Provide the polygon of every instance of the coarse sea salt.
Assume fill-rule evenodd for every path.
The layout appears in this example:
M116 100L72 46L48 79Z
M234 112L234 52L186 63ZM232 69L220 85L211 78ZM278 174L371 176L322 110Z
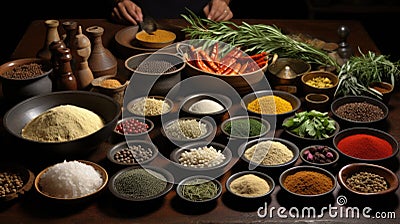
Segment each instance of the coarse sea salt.
M208 99L203 99L194 103L189 107L189 111L193 113L203 114L214 113L218 112L223 110L224 108L222 105L215 101Z
M77 161L63 161L65 162L58 163L48 168L48 169L41 177L39 183L41 190L50 196L61 198L75 198L84 196L93 193L103 185L103 180L99 172L95 170L93 166Z

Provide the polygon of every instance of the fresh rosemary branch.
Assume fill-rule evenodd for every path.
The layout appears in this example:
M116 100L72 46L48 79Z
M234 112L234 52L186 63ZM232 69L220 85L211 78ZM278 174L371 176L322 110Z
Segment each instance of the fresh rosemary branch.
M245 22L239 25L229 21L222 21L218 22L199 17L189 10L189 15L180 15L191 25L182 29L189 39L203 39L215 41L220 41L240 48L247 53L258 53L264 51L268 52L272 54L276 54L280 57L289 57L301 59L311 64L326 66L332 66L339 70L340 68L336 60L330 57L327 52L315 48L308 44L293 39L282 33L280 29L274 25L269 25L259 24L251 25Z

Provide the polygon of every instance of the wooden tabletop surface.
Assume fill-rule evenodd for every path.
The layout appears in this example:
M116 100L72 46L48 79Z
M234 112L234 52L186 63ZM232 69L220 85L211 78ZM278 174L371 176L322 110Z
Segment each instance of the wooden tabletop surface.
M125 204L115 199L107 189L94 200L82 205L62 205L50 203L42 199L37 193L34 188L21 198L9 203L0 203L0 223L256 223L305 221L309 220L354 223L369 222L398 223L399 219L368 219L361 214L363 208L369 207L373 208L368 214L373 215L378 211L391 215L400 216L399 201L400 190L393 195L379 199L373 198L358 198L347 194L338 186L332 195L320 201L306 201L300 202L284 193L279 186L279 182L275 179L276 187L270 198L259 204L248 204L236 201L227 195L224 186L222 196L213 204L202 207L185 204L178 199L174 188L161 200L151 204ZM245 19L249 24L274 24L287 33L302 33L329 42L338 42L337 28L341 25L347 25L351 31L348 42L353 49L361 48L364 52L369 50L379 53L379 50L360 23L356 21L276 20ZM84 28L95 25L103 27L105 32L102 38L104 46L111 50L118 59L118 75L128 77L129 73L124 67L124 60L133 53L120 51L114 39L114 35L125 26L112 23L104 19L70 19L78 22ZM36 20L31 23L14 52L12 58L34 57L39 49L43 46L46 31L43 20ZM380 128L384 129L400 141L400 117L400 94L397 88L389 104L390 111L387 124ZM306 217L292 218L288 212L291 207L295 214L295 207L300 209L305 206L315 207L319 215L322 208L323 217ZM86 159L105 165L106 151L113 146L106 140L95 152ZM186 24L184 20L175 19L173 20L159 20L160 24L171 29L179 30ZM2 125L0 131L1 150L14 150ZM26 165L37 174L47 162L38 158L29 158L34 166ZM357 207L360 211L360 218L346 218L344 209ZM395 161L391 161L387 166L399 175L399 160L397 156ZM223 185L230 174L241 169L235 167L219 178ZM266 205L270 212L267 217L260 217L258 213L266 212L259 208ZM3 104L2 99L1 116L13 105ZM338 204L337 199L344 195L348 201L345 205ZM285 218L279 216L279 209L284 207L288 210L282 214L289 216ZM6 158L2 156L0 161L19 160L18 156L11 158ZM281 130L276 130L275 137L286 137ZM322 207L327 206L336 207L330 215L328 210ZM303 142L292 141L300 148L304 146ZM331 171L336 175L338 167ZM65 33L60 26L59 33ZM276 177L280 173L270 174ZM238 23L243 20L233 20Z

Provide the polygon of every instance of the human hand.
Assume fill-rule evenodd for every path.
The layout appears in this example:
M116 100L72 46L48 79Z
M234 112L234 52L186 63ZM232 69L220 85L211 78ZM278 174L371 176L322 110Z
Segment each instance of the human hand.
M122 23L126 23L136 25L140 22L143 21L143 16L142 11L140 7L130 0L119 0L118 2L113 9L112 15L111 15L113 19L117 22Z
M204 8L203 10L208 19L216 21L225 21L231 19L233 16L233 14L228 4L229 0L211 0Z

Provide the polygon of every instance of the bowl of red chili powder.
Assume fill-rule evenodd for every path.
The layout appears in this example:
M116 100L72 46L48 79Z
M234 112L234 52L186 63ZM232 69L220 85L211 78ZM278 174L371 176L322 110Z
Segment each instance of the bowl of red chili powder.
M333 141L334 146L343 157L353 161L364 162L383 162L388 160L396 156L398 152L398 142L393 136L386 132L376 129L365 127L353 127L355 128L344 129L334 136Z

